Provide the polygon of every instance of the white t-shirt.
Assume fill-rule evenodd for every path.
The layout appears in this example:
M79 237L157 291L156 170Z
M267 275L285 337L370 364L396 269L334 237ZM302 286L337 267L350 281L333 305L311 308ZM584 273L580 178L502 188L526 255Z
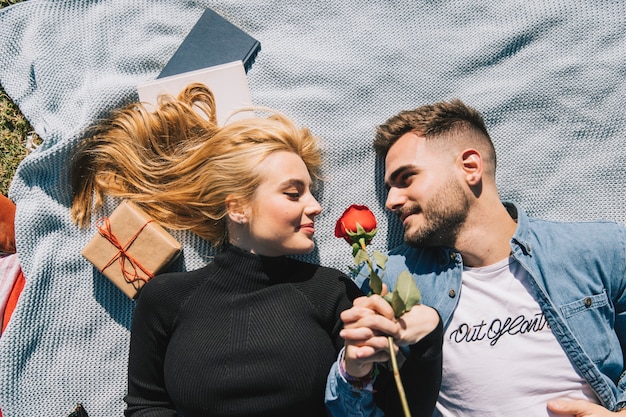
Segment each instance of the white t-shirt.
M480 268L464 268L459 303L444 336L443 355L443 378L436 415L478 417L530 417L553 416L546 408L547 400L564 397L599 402L586 381L577 373L553 334L537 303L527 290L528 274L512 257L492 265Z

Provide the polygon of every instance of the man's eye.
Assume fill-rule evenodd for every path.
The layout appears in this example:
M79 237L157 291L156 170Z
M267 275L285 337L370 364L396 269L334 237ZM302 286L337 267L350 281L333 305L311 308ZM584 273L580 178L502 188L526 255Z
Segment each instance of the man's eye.
M415 174L414 172L405 172L400 178L400 182L404 184L408 183L410 180Z

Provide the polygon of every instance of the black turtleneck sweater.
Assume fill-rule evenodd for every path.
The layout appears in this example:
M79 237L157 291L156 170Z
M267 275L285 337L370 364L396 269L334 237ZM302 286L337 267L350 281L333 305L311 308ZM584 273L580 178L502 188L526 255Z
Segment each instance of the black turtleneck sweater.
M130 349L126 416L245 417L320 417L328 415L323 402L327 375L343 343L338 334L342 327L340 313L351 306L351 301L362 294L352 281L339 271L283 257L274 258L262 257L229 246L204 268L195 271L165 274L155 277L144 286L139 296L133 318ZM438 328L411 348L411 355L402 366L401 373L413 417L430 416L434 408L441 376L442 324ZM375 384L377 405L390 417L403 416L392 373L383 366Z
M163 274L152 279L143 288L137 302L132 324L126 416L177 416L325 416L324 391L328 372L343 344L338 335L341 328L340 313L351 306L351 300L362 294L349 278L337 270L282 257L274 258L261 257L229 246L204 268L191 272Z

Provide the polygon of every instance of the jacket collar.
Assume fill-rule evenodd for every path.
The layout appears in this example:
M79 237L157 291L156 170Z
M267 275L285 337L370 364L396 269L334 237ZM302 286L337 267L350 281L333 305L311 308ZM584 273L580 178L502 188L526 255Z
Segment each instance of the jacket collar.
M502 201L509 214L517 223L517 228L511 240L512 249L516 246L520 248L525 255L532 256L532 248L530 244L530 229L529 218L527 215L519 205L513 202L507 201Z

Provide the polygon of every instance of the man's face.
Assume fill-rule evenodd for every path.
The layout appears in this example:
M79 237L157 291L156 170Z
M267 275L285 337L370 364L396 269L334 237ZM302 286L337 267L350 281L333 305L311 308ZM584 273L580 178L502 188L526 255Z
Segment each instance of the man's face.
M453 152L443 150L426 142L424 138L411 132L404 135L390 148L385 161L385 182L388 189L386 207L397 214L404 228L404 239L407 244L418 247L443 246L454 247L460 230L465 222L470 205L470 201L461 181Z

